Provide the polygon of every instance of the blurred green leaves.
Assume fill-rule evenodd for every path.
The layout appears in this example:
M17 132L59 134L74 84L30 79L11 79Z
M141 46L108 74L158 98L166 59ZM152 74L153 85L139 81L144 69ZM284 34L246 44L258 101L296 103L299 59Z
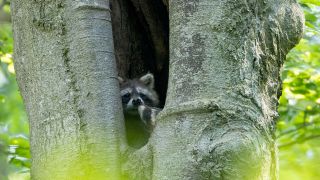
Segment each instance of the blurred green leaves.
M320 1L318 0L300 0L298 1L302 4L311 4L315 5L320 6Z
M30 168L30 151L28 135L28 126L27 119L21 97L18 91L17 83L16 82L12 56L13 48L13 42L11 24L12 23L0 21L0 165L0 179L6 179L6 176L10 176L20 172L24 172ZM4 13L9 13L10 9L7 2L0 11L0 16ZM1 6L4 1L0 1Z
M280 104L278 109L280 116L277 126L278 128L277 135L280 151L279 155L280 159L280 179L296 180L300 179L309 180L318 179L320 176L320 124L320 6L320 1L316 0L299 0L302 6L305 14L306 26L304 37L300 42L288 55L282 71L283 87L282 95L280 99Z

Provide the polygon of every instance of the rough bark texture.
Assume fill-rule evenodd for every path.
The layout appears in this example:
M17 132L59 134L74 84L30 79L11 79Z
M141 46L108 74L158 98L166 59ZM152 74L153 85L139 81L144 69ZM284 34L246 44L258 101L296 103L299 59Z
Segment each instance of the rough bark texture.
M303 14L295 0L240 1L228 0L221 1L203 0L169 0L170 26L170 46L169 85L167 99L165 108L160 116L151 141L153 152L153 179L168 179L172 180L193 179L277 179L276 175L277 163L276 148L273 136L274 130L274 125L277 115L277 108L278 98L281 93L281 82L279 76L279 72L287 53L299 40L302 34L303 26Z
M298 41L302 33L303 15L295 0L236 1L232 0L215 1L209 0L157 0L150 2L146 0L112 0L112 21L115 43L115 54L120 75L129 78L136 77L150 70L156 75L157 88L164 102L166 91L166 77L168 54L168 32L167 9L170 13L170 73L168 93L165 109L159 114L157 125L148 144L139 150L133 152L129 149L122 157L124 179L166 179L170 180L193 179L276 179L277 163L276 149L273 135L277 104L281 89L279 71L287 53ZM82 1L42 0L15 0L12 7L14 28L16 67L18 81L27 109L31 126L32 174L34 179L66 179L66 174L75 179L95 178L94 179L117 179L119 175L119 159L120 145L124 138L122 115L118 97L118 86L113 55L111 23L108 2L103 0Z
M14 0L12 3L13 23L15 46L15 65L18 83L25 103L30 123L32 164L31 173L33 179L119 179L119 163L120 145L124 138L123 118L119 95L119 91L114 53L111 20L109 2L105 0L68 0L64 1L60 0Z

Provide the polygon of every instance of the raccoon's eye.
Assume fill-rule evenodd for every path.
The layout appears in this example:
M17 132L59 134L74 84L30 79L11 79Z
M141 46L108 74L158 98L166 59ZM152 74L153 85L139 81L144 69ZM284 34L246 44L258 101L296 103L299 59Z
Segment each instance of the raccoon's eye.
M143 100L147 100L149 98L144 94L141 93L139 94L140 96Z
M122 96L122 97L127 99L130 98L130 93L127 93Z
M123 95L122 98L122 103L128 103L129 102L131 97L130 98L130 93L127 93Z

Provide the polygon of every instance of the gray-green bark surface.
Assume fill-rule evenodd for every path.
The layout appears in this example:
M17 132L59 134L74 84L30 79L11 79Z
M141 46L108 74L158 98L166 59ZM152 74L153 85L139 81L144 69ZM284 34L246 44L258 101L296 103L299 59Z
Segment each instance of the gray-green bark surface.
M15 65L19 87L25 103L30 123L32 165L31 170L32 179L119 179L119 162L120 146L124 136L119 91L114 55L111 20L109 2L104 0L51 1L47 0L13 0L12 5L13 23L15 46Z
M277 106L278 98L281 93L281 84L279 72L287 53L298 41L302 35L303 25L303 14L296 1L281 0L255 1L243 0L239 1L227 0L223 1L201 0L169 0L170 26L170 48L169 85L166 104L165 108L160 116L151 141L153 152L153 179L168 179L172 180L191 179L276 179L277 160L276 147L273 136L274 130L274 125L277 115Z
M148 145L135 152L129 150L119 158L124 136L122 116L119 100L114 57L109 4L103 0L84 1L86 0L66 1L36 0L32 1L14 0L12 5L15 45L15 65L18 81L26 106L31 126L32 173L33 179L118 179L121 159L124 176L130 179L167 179L171 180L190 179L277 179L277 150L273 136L278 96L281 94L279 71L287 53L301 38L303 23L302 13L295 0L238 1L226 0L222 1L202 0L163 0L170 13L170 73L168 93L165 108L158 118L158 122ZM113 24L117 31L114 35L118 52L117 57L122 62L148 62L139 58L154 57L158 60L165 59L166 55L161 53L166 46L163 33L158 45L156 34L166 32L155 28L157 16L149 14L151 4L146 1L119 1L114 1ZM136 75L146 67L155 67L143 64L133 68L125 63L119 65L121 74ZM129 23L132 14L139 14L134 23ZM147 38L140 34L128 30L148 32ZM139 13L131 13L133 5ZM141 22L143 28L133 27ZM130 12L120 13L123 7ZM128 46L126 41L133 41L137 40ZM148 5L143 9L138 8L143 5ZM151 42L143 44L147 39Z

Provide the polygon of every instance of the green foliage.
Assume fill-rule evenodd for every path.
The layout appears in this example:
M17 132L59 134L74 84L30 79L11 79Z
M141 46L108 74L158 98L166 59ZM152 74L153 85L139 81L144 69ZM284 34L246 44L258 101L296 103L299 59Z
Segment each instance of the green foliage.
M299 2L303 5L308 4L320 6L320 1L318 0L299 0Z
M280 115L278 126L277 136L280 150L280 179L288 179L293 180L297 179L312 180L320 177L320 125L320 35L320 1L316 0L299 0L304 10L306 23L305 35L298 45L288 54L287 59L284 65L282 74L283 84L283 94L280 99L280 105L278 110Z
M30 156L28 134L28 126L27 119L21 97L19 93L15 78L15 75L12 57L13 45L12 31L10 23L0 23L0 165L0 178L10 174L10 176L18 176L12 173L15 173L25 171L29 169L30 165ZM5 10L9 6L4 6ZM10 162L6 163L7 159Z

